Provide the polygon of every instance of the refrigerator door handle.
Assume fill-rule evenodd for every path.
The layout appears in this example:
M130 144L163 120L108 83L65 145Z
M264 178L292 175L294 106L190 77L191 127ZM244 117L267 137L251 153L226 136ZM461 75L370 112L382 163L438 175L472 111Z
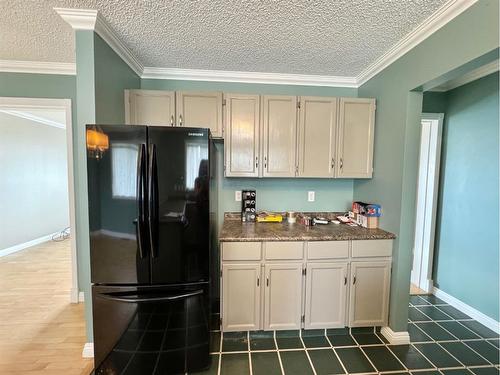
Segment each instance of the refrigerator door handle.
M146 219L145 210L145 173L144 175L145 167L144 163L145 153L145 144L141 144L139 150L138 156L137 171L137 197L138 215L138 219L133 221L136 223L136 232L138 248L139 255L142 260L146 255L144 247L143 229L145 224Z
M116 301L130 303L150 303L166 301L172 301L184 299L192 297L203 294L202 288L197 290L174 295L149 297L147 296L141 296L136 293L131 294L133 295L128 296L125 294L101 293L97 296L107 300Z
M158 257L157 234L157 228L158 224L157 220L158 202L158 184L157 167L156 144L150 144L149 149L148 186L148 227L150 250L151 256L154 258Z

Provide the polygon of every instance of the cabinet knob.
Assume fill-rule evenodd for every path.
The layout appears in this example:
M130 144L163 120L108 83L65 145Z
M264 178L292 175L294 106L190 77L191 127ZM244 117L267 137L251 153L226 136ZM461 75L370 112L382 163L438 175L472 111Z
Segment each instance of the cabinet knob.
M356 282L356 276L354 276L353 279L353 286Z
M269 286L269 279L267 276L266 281L266 286Z
M174 123L174 115L171 115L171 119L170 124L171 126L175 126Z
M331 168L334 169L335 165L335 160L333 157L331 160Z
M179 126L182 126L182 115L179 115Z
M347 283L347 276L344 276L344 285L348 284Z
M257 281L257 286L260 286L260 279L258 276Z
M343 167L343 158L340 158L340 169L344 168Z
M255 159L255 168L258 168L258 156L256 156Z
M267 168L267 156L265 156L264 159L264 168Z

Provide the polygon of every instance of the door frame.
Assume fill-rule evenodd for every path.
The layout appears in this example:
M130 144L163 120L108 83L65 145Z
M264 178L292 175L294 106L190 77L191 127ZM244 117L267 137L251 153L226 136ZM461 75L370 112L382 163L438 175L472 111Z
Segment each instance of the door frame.
M68 188L70 229L71 233L70 237L72 282L70 297L70 303L79 303L78 273L77 260L76 235L75 195L74 184L73 132L72 123L71 99L28 98L20 97L0 97L0 109L57 109L64 110L66 119L66 136Z
M433 287L432 273L433 267L434 241L435 237L437 204L439 191L440 169L441 150L444 113L422 113L421 122L427 121L433 124L430 129L430 135L428 143L429 148L427 153L428 157L426 178L425 181L420 181L421 155L419 151L419 179L417 187L416 206L415 234L414 238L411 277L411 282L421 289L428 293L432 293ZM424 197L421 200L418 193L422 191L426 192ZM420 146L422 149L422 135L420 138ZM419 242L422 246L416 246Z

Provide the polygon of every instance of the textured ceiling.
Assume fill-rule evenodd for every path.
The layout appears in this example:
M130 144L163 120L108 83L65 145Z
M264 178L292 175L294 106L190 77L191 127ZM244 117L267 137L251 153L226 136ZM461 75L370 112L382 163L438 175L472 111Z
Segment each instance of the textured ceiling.
M97 9L144 66L154 67L331 75L336 76L356 76L444 4L447 0L351 0L321 1L297 0L258 1L232 0L173 1L163 0L0 0L0 59L69 62L74 62L74 40L71 28L53 11L53 7Z

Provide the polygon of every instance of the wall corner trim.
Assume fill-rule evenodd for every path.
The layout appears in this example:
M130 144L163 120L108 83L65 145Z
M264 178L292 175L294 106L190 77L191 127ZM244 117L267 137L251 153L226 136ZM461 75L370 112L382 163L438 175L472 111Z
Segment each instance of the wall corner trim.
M465 314L469 316L485 326L500 335L500 322L499 322L488 316L471 306L467 304L447 293L435 287L433 289L433 294L437 297L441 299Z
M409 344L410 342L410 337L408 332L406 331L394 332L390 327L386 326L381 328L381 333L392 345L396 345Z
M144 69L143 65L130 49L126 46L104 18L97 10L87 9L59 8L53 8L61 17L65 21L75 30L94 30L120 57L139 77L141 77Z
M356 77L358 86L362 85L379 73L427 38L432 34L473 5L478 1L476 0L449 0L444 4L435 12L426 19L415 29L393 46L366 68Z
M85 358L93 358L94 356L94 343L90 342L91 343L85 343L84 347L82 351L82 357Z

